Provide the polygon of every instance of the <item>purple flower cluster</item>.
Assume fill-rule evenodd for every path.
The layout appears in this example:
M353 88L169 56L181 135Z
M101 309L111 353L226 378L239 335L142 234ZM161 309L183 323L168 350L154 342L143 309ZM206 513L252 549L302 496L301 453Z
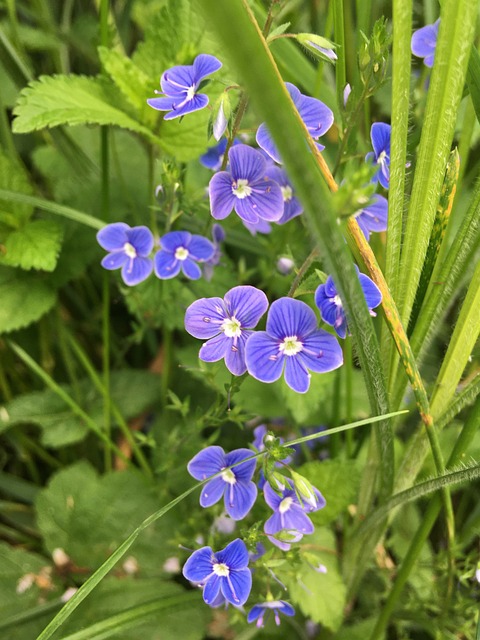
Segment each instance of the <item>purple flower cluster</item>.
M239 286L230 290L223 298L205 298L198 300L188 307L185 318L185 329L195 337L207 340L201 348L199 358L210 363L225 358L226 367L235 375L241 375L247 371L255 378L263 382L271 383L279 379L284 371L286 384L299 393L304 393L308 390L312 371L322 373L338 368L343 362L342 350L334 336L317 327L317 319L312 309L303 302L289 298L282 298L271 305L266 324L266 331L252 332L268 307L268 300L263 292L251 286Z
M220 257L220 244L225 235L220 226L216 224L213 233L213 242L202 236L192 234L186 231L175 231L167 233L159 240L160 248L152 259L150 255L153 250L155 243L152 232L145 226L131 227L121 222L107 225L97 233L97 240L101 247L110 252L103 259L101 263L104 268L109 270L122 269L122 279L129 287L143 282L154 271L156 276L161 279L170 279L182 272L187 279L196 280L203 276L199 263L204 266L205 277L211 277L214 264L218 264Z

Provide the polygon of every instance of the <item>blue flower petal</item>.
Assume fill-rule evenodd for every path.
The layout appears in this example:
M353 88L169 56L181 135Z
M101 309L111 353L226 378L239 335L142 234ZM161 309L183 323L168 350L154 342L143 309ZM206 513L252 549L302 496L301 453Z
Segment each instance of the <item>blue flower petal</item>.
M250 623L256 620L261 616L259 615L263 615L265 611L264 607L263 607L259 605L254 605L254 606L249 612L247 618L247 622Z
M221 469L226 467L225 452L220 446L213 445L205 448L194 456L187 465L187 469L191 476L198 480L204 480L218 473Z
M222 67L222 63L218 59L212 55L206 54L199 54L194 61L193 66L193 73L197 86L201 81L202 79L211 74L217 71Z
M390 146L391 130L391 126L385 123L377 122L371 125L371 139L376 158L378 159L382 151L385 151L388 156L390 156Z
M188 248L192 238L192 236L189 232L185 231L173 231L166 234L160 238L160 243L161 249L175 254L176 249L180 247Z
M122 268L122 278L127 285L134 286L145 280L153 271L153 262L149 258L141 257L137 257L124 264Z
M290 509L283 514L284 529L297 531L303 534L310 534L314 532L314 525L306 514L299 505L293 505Z
M115 251L123 249L123 247L128 240L127 232L131 229L128 224L120 222L118 223L113 223L105 226L97 233L96 237L98 242L102 248L108 251Z
M185 276L191 280L197 280L201 278L202 273L200 268L194 261L188 258L180 262L182 270Z
M318 329L305 338L303 342L303 349L298 355L305 365L312 371L320 373L331 371L339 367L343 364L343 352L336 338L332 335L322 329Z
M193 582L202 583L212 572L212 563L213 553L211 547L204 547L194 552L190 557L189 557L184 566L182 572L185 578Z
M212 480L205 485L202 489L200 497L200 505L205 508L207 508L217 503L222 497L224 493L228 486L222 478L223 477L219 477Z
M193 65L178 65L167 70L162 74L160 82L163 93L169 96L174 96L187 95L187 90L195 84L194 70Z
M204 108L208 105L209 101L208 95L201 94L197 94L190 100L181 102L177 105L173 105L173 110L168 113L164 116L164 120L170 120L179 117L184 116L190 113L200 110Z
M434 56L437 42L440 19L439 19L433 24L427 25L415 31L412 36L411 43L411 51L416 56L425 58L424 62L426 66L431 67L433 66Z
M276 163L283 164L279 151L273 140L269 131L264 122L259 127L256 134L256 142Z
M241 285L233 288L226 293L224 298L229 316L234 316L241 324L242 328L254 328L266 311L268 307L268 300L264 292L250 285Z
M233 195L232 186L232 178L228 172L223 171L214 175L210 181L209 186L209 191L211 214L215 219L224 219L230 214L234 207L237 198Z
M285 373L285 381L290 388L299 393L306 393L309 388L311 375L299 357L300 354L290 356L286 356Z
M199 354L200 359L206 362L216 362L224 357L227 352L231 347L232 338L227 338L223 332L221 334L206 341L200 349Z
M240 481L247 482L251 480L256 467L256 459L254 458L232 468L232 471L239 482ZM225 461L225 466L230 466L241 461L252 457L253 453L250 449L244 448L239 448L226 454Z
M226 564L230 570L240 570L248 566L249 560L248 550L243 540L237 538L226 546L223 550L219 551L216 556L218 562Z
M289 200L284 201L284 212L281 218L277 222L277 224L284 224L294 218L302 214L303 212L303 207L300 202L296 197L293 197Z
M280 513L277 511L270 516L265 523L264 528L264 532L269 535L273 535L284 529L284 525L282 517Z
M215 247L213 243L206 238L200 235L193 235L191 239L190 243L188 247L189 253L196 261L205 261L210 259L213 255L215 251Z
M254 222L260 218L269 221L277 221L284 215L284 202L282 193L279 185L266 177L261 182L257 182L251 185L253 190L251 195L243 199L236 198L235 209L238 215L244 220L248 222Z
M221 587L222 592L227 600L232 604L236 606L241 606L246 602L250 594L252 583L252 576L251 571L247 568L237 571L231 572L229 581L225 578L223 579Z
M263 382L273 382L279 379L283 371L284 357L280 352L278 346L278 342L271 337L266 332L260 331L253 334L247 341L245 357L248 372L255 378Z
M169 111L173 109L174 105L179 103L180 98L176 97L161 97L159 98L155 98L147 99L147 104L151 107L157 110L162 111Z
M209 605L215 601L219 594L223 578L215 574L214 573L205 585L203 592L203 598L206 604L210 604Z
M154 240L152 232L145 226L133 227L128 233L128 241L135 249L138 255L142 257L147 257L151 252L154 246Z
M360 282L367 303L368 309L373 309L379 305L382 300L382 296L381 292L377 286L369 277L364 274L359 274Z
M266 329L268 334L280 340L289 337L295 336L300 340L309 333L317 328L317 319L313 310L304 302L290 298L285 297L279 299L272 303L269 312L266 325Z
M154 267L156 276L161 279L169 279L177 276L180 271L180 262L175 258L173 254L167 251L161 250L154 255Z
M238 482L231 487L227 486L224 495L225 510L231 518L237 521L242 519L249 513L255 502L257 495L257 488L254 482L251 481L246 483Z
M225 363L229 371L236 376L240 376L244 374L247 369L245 361L245 345L247 340L253 332L244 330L241 335L237 337L236 341L232 338L229 339L229 346L225 351Z
M130 261L130 258L122 251L117 251L110 253L102 259L101 264L102 267L108 270L114 270L122 267L122 266Z
M220 327L227 316L224 309L224 304L221 298L216 297L212 298L202 298L194 302L187 308L185 316L185 327L186 331L196 338L207 339L215 336L221 331Z
M241 179L248 180L249 183L256 182L264 178L266 169L266 163L265 159L261 153L255 149L245 144L240 144L230 148L229 155L230 169L231 175L234 181Z
M265 484L263 489L264 493L264 497L266 502L269 507L275 511L277 510L282 500L282 496L276 493L268 482Z

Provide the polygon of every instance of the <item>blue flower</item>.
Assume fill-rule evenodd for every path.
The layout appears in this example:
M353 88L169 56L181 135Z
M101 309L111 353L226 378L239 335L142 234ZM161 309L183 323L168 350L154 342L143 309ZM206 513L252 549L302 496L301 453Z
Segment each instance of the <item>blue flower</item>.
M266 161L262 153L244 144L240 144L229 148L229 171L221 171L215 174L210 181L209 187L210 203L212 216L216 219L225 219L234 209L241 219L248 223L257 224L260 219L271 221L279 220L283 214L284 208L282 192L278 184L270 179L266 174Z
M166 234L160 240L161 249L156 254L154 258L155 268L155 273L159 279L168 279L177 276L181 270L186 277L193 280L199 279L202 274L201 269L196 262L205 262L213 257L215 250L215 246L207 239L199 235L193 235L185 231L174 231Z
M101 265L108 270L122 269L122 279L128 286L133 286L145 280L151 273L153 269L152 260L148 257L154 247L154 239L150 230L146 226L131 227L125 223L120 222L107 225L97 233L97 240L101 247L109 252L102 260Z
M303 213L303 208L300 202L294 195L294 189L285 171L280 167L276 166L271 163L271 165L267 167L266 175L278 184L281 189L284 202L284 212L281 218L277 220L277 224L284 224L293 218Z
M183 567L183 574L186 579L204 585L203 598L208 605L220 606L219 595L221 593L227 601L236 606L244 605L251 591L252 581L251 572L248 568L249 558L245 543L240 539L236 539L219 552L214 553L210 547L203 547L192 554Z
M170 111L163 117L166 121L202 109L207 106L209 100L207 95L197 93L198 88L205 77L217 71L222 67L222 63L212 55L199 54L192 65L178 66L173 67L162 74L160 82L162 90L155 93L164 93L164 97L148 99L147 103L156 110L163 111Z
M368 241L370 237L370 232L378 232L387 230L388 216L388 201L382 196L378 194L375 194L372 199L371 203L364 208L356 212L354 216L365 236Z
M297 109L311 136L315 140L322 136L329 130L333 123L334 119L333 112L323 103L317 99L303 95L292 83L285 83L289 93ZM282 162L279 152L275 144L265 123L262 123L259 128L256 135L256 140L259 146L275 161L281 164ZM321 152L325 147L317 142L317 146Z
M325 284L319 285L315 293L315 303L320 311L323 321L332 326L338 335L342 338L346 337L348 329L346 316L343 308L343 304L335 286L332 276L329 276ZM382 295L379 289L373 281L367 276L359 272L358 267L356 267L357 272L366 301L368 307L372 316L377 315L371 310L380 304L382 300Z
M247 618L248 624L257 620L256 627L264 627L264 617L271 611L273 611L275 619L276 625L280 625L280 619L279 614L281 613L288 616L295 616L295 609L288 603L282 600L276 601L268 601L260 604L254 605L248 614Z
M371 127L371 140L374 151L367 154L365 158L366 161L372 161L380 166L372 179L373 182L379 182L385 189L389 189L390 171L390 148L391 126L385 123L374 123Z
M207 168L213 171L217 171L221 168L223 161L224 155L227 145L227 139L223 138L217 145L208 148L206 153L200 156L199 160L202 165ZM234 139L233 146L240 144L240 140Z
M242 520L251 509L257 497L257 488L252 478L256 465L256 459L251 459L230 469L226 468L248 458L252 458L252 451L244 448L238 449L226 454L220 446L209 446L194 456L187 466L188 471L196 480L204 480L216 474L221 472L220 476L211 480L203 487L200 498L200 505L205 508L216 504L223 496L226 513L235 520Z
M313 533L314 527L306 512L315 512L326 505L326 501L318 489L314 488L309 501L304 498L300 501L296 492L293 488L285 487L281 494L277 494L267 481L264 487L264 495L266 503L275 513L265 522L264 530L274 544L285 550L290 550L290 543L273 537L281 531L291 534L291 542L299 541L304 535Z
M249 338L246 348L246 361L248 372L256 379L269 383L278 380L285 369L285 380L288 386L299 393L304 393L309 389L311 375L308 371L325 372L338 368L343 362L342 350L335 337L323 330L317 328L317 319L313 310L304 302L285 297L274 302L270 308L266 324L266 331L258 331Z
M256 224L249 223L245 221L242 221L246 229L255 237L257 233L266 234L271 233L272 228L270 223L260 218Z
M414 55L418 57L424 58L424 64L430 68L433 66L436 46L437 43L440 19L439 19L434 23L423 27L415 31L412 36L411 43L411 50Z
M268 300L265 294L260 290L248 285L235 287L226 293L223 300L217 297L200 299L191 304L187 309L185 317L185 327L188 333L199 339L207 339L200 349L199 358L207 362L215 362L223 358L229 371L235 375L239 376L246 372L245 355L245 345L248 339L253 333L252 329L256 326L268 307Z

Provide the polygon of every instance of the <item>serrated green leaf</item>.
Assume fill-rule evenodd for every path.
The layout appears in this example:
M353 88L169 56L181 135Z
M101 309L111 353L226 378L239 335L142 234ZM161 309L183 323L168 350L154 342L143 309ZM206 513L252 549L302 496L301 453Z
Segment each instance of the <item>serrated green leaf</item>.
M14 133L26 133L45 128L68 124L73 125L87 124L112 125L131 130L141 134L151 141L159 143L157 137L147 128L127 114L122 108L122 99L114 85L103 77L89 77L74 75L54 75L52 76L42 76L28 85L21 93L14 111L15 118L12 127Z
M0 258L0 264L21 268L25 270L36 269L46 271L53 271L57 263L62 241L63 231L61 225L52 220L35 220L29 222L22 228L9 234L4 244L4 251Z
M145 73L129 58L121 53L117 50L104 47L99 47L98 52L103 67L110 77L127 100L137 111L141 120L155 121L154 112L146 103L147 98L152 96L157 83Z
M14 268L0 266L0 333L7 333L24 327L38 319L54 306L56 299L56 290L37 273L26 273Z
M309 545L308 552L305 557L300 568L292 579L290 574L282 579L288 588L292 603L300 609L304 615L332 630L336 631L342 623L346 597L346 590L339 570L334 535L327 528L318 529L311 535L305 537L302 542ZM326 573L314 570L321 564L327 569Z
M324 525L333 521L351 504L356 502L360 481L360 469L354 460L326 460L309 462L299 467L298 472L307 478L322 494L325 498L327 503L326 507L316 512L309 514L316 526Z
M154 486L144 476L133 470L110 473L102 477L86 462L80 462L55 474L46 488L39 493L36 500L38 526L43 536L45 545L50 553L56 548L62 548L77 566L95 568L109 556L123 541L126 535L158 507L158 498ZM172 554L173 548L167 544L173 524L167 516L162 523L151 527L139 538L131 553L137 564L139 576L157 575L167 557Z
M0 189L11 190L24 194L31 195L33 191L26 173L22 166L9 157L0 150ZM29 204L13 202L6 200L0 200L0 226L3 222L7 227L17 228L23 225L29 218L33 211L33 207Z

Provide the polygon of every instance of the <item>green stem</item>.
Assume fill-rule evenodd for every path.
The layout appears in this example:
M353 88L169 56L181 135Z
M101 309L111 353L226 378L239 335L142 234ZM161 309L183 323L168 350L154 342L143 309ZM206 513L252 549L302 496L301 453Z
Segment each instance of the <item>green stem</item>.
M337 50L337 60L335 66L336 87L337 103L339 111L342 115L344 113L343 104L343 93L346 83L345 40L344 11L343 0L334 0L333 4L334 22L334 36L335 42L338 46Z
M441 507L441 501L439 496L435 496L428 506L426 512L422 517L422 522L415 535L399 570L393 587L378 618L370 639L375 640L382 637L401 593L413 568L418 560L420 553L439 514ZM458 438L447 464L449 468L459 463L478 430L480 426L480 400L477 399L476 404ZM448 611L448 606L444 606L445 611Z
M119 426L120 430L131 447L134 455L140 466L148 477L153 477L151 469L122 414L115 403L110 398L110 407L113 415ZM68 339L71 347L93 383L103 396L104 400L107 395L107 390L102 380L95 370L88 357L80 345L75 339L73 335L69 334Z
M288 292L287 297L293 297L297 289L301 283L306 273L312 264L318 259L319 255L319 251L316 246L310 253L305 260L299 269L296 275Z
M8 341L9 346L26 365L53 391L64 401L66 405L70 407L74 414L81 418L89 428L91 430L119 456L127 463L130 463L121 450L112 442L108 438L101 430L96 423L53 379L37 364L35 360L28 355L21 347L12 341Z

